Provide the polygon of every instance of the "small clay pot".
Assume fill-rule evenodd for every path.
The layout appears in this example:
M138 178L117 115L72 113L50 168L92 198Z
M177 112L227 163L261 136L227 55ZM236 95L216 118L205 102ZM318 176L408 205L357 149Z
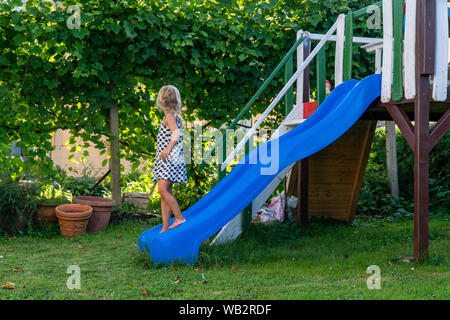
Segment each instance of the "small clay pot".
M109 223L113 206L117 205L114 200L100 197L90 196L78 196L73 198L72 202L78 204L82 204L91 206L93 208L93 212L88 224L87 228L87 232L91 233L106 229Z
M60 227L61 234L66 237L70 237L85 234L88 223L93 211L92 207L87 205L75 204L64 204L56 207L56 217L58 218Z
M47 226L51 224L57 224L58 220L56 216L56 212L55 210L58 205L42 204L41 204L37 213L33 214L33 221L35 225L42 227Z

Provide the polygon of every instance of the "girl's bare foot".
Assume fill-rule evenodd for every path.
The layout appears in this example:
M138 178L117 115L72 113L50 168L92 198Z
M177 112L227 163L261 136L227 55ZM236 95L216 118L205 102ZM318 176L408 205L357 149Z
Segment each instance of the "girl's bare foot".
M162 233L168 230L168 227L163 227L160 232L161 233Z
M168 229L172 229L177 227L183 223L187 222L186 221L185 218L181 217L182 218L175 218L174 222L173 223Z

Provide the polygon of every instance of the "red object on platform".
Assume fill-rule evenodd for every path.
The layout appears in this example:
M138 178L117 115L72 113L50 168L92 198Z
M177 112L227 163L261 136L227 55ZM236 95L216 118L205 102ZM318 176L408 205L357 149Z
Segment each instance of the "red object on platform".
M316 112L317 106L317 102L315 101L311 101L313 102L305 102L303 105L303 118L305 119L309 117L315 110Z

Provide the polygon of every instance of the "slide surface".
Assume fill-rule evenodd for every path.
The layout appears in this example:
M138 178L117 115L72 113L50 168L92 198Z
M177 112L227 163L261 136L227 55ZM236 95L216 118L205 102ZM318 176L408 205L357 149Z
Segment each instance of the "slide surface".
M140 236L138 241L139 249L148 252L153 263L166 263L178 261L186 263L195 263L198 257L199 249L202 242L213 235L240 212L287 166L313 154L328 146L346 132L359 119L370 104L380 96L381 86L381 75L371 75L360 81L350 80L343 83L333 90L317 110L309 118L292 130L276 139L269 141L253 150L240 161L214 188L187 210L183 214L187 221L178 227L160 234L161 225L145 231Z

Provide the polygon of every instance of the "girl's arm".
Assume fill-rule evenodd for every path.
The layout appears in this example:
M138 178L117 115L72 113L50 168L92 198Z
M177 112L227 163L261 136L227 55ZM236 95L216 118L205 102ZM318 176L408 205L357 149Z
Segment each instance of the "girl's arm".
M181 135L180 130L177 125L175 117L173 114L168 114L166 117L165 121L165 125L171 130L171 139L168 145L160 154L159 158L161 159L162 158L165 162L166 161L172 149L176 144L178 142Z

